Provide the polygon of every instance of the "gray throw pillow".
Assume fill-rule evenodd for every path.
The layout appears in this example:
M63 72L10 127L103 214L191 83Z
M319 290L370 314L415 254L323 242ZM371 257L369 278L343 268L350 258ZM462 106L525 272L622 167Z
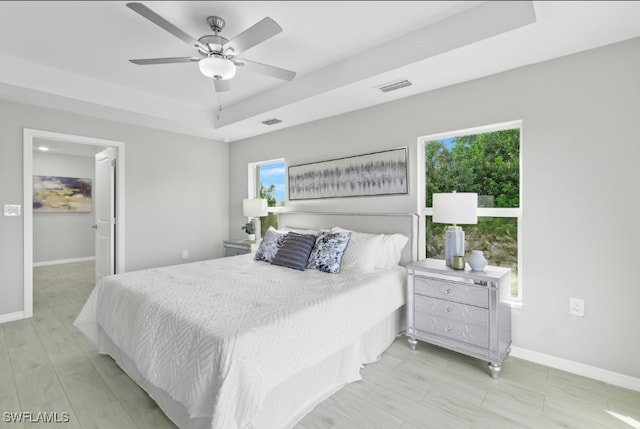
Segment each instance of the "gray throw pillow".
M315 244L316 239L316 235L298 234L293 232L289 232L271 262L274 265L282 266L302 271L305 270L309 256Z

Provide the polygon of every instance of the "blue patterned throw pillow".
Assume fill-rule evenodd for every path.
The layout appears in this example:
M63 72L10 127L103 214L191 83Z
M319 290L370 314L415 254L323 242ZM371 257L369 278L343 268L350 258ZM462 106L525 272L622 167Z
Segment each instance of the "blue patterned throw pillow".
M341 233L322 233L317 239L314 247L308 261L307 268L321 271L329 273L339 273L340 269L340 265L342 257L351 237L351 233L347 232Z
M286 234L279 233L275 230L270 228L266 233L257 251L255 256L255 260L258 261L271 262L273 258L284 241Z
M289 232L276 254L271 262L272 264L286 267L302 271L305 270L309 256L316 242L316 236L309 234L298 234L293 232Z

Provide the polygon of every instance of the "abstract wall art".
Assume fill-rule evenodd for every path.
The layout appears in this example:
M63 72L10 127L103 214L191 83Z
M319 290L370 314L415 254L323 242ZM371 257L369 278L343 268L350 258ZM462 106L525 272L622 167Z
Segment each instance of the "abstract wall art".
M372 196L408 193L407 174L407 147L367 154L288 167L289 200L295 200L363 196Z
M89 178L76 178L52 176L33 176L33 212L91 212L92 208L92 180Z

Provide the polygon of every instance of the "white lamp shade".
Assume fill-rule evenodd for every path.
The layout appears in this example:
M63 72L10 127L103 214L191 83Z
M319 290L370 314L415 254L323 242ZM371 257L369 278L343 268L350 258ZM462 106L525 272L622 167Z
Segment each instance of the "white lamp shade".
M206 76L213 79L225 80L233 78L236 73L236 67L234 63L227 59L216 56L211 56L206 58L201 59L198 64L201 72Z
M458 224L477 224L477 193L455 193L434 193L432 196L432 204L433 210L432 221L435 223Z
M268 215L267 203L267 199L243 199L243 215L247 217L259 217Z

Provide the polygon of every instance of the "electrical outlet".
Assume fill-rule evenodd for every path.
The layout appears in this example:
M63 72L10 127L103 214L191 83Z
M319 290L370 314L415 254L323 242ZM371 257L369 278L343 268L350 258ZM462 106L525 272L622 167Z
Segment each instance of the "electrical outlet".
M189 255L189 254L188 250L183 250L182 253L182 258L184 259L188 259Z
M570 298L570 307L569 312L572 316L573 315L581 317L584 317L585 309L584 299L574 298Z

